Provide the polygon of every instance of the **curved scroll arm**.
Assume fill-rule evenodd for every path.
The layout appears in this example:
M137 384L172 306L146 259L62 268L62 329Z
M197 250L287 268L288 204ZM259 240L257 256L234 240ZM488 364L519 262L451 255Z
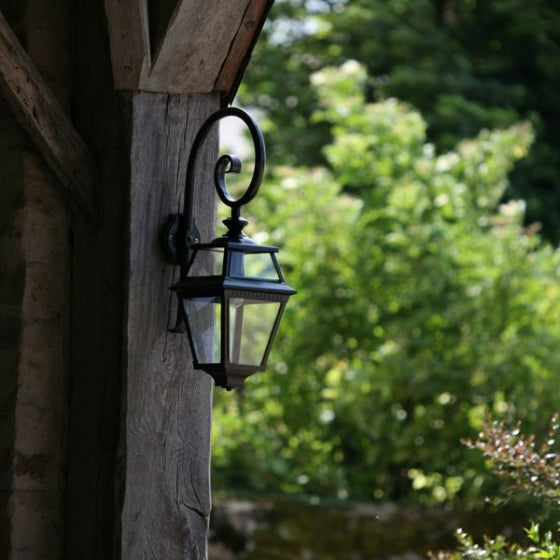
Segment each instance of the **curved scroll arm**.
M264 140L260 129L252 117L245 110L235 107L229 107L216 112L209 117L202 126L196 136L190 154L187 169L186 185L185 214L192 214L192 198L194 190L194 181L196 161L199 149L204 142L209 132L214 124L224 118L232 116L241 119L247 127L252 137L255 155L255 167L251 181L244 194L239 199L235 199L228 193L225 177L226 173L238 173L241 169L241 160L236 156L227 154L220 157L215 165L214 174L214 182L218 195L223 203L232 208L240 208L250 202L258 192L264 173L265 160L266 158ZM190 208L186 208L189 201Z
M261 130L251 116L241 108L229 107L216 112L207 119L199 130L194 140L189 156L187 167L183 213L170 215L160 234L160 242L167 261L172 264L185 266L189 259L190 248L199 241L198 234L194 222L194 192L195 172L198 153L213 125L225 117L237 117L245 123L252 137L255 156L255 164L251 181L244 194L238 199L233 198L227 188L225 175L229 173L239 173L242 167L241 160L237 156L229 154L222 155L216 162L214 170L214 185L221 201L232 209L232 217L225 221L230 231L240 232L246 223L240 215L240 208L252 200L258 192L263 177L266 156L264 141Z
M225 177L226 173L239 173L242 167L241 161L237 156L228 154L222 156L217 160L214 170L214 185L221 201L232 209L232 217L226 221L231 230L240 232L244 224L244 220L240 216L240 208L252 200L258 192L263 178L266 155L264 141L260 128L251 116L241 108L233 107L228 107L212 114L204 123L199 130L194 140L188 159L185 189L185 196L183 214L179 216L171 216L162 236L162 242L169 261L180 265L185 271L190 257L190 248L199 241L194 222L194 192L195 172L198 153L214 124L226 117L236 117L244 122L252 137L255 156L255 162L253 174L249 185L243 195L237 199L233 198L228 191Z

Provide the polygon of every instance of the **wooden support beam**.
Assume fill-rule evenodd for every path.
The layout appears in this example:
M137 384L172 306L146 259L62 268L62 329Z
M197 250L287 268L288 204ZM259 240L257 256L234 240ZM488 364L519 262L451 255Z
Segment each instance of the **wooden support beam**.
M164 260L158 241L160 230L169 213L177 212L183 195L188 156L196 134L206 118L218 108L220 99L217 94L185 95L140 92L132 94L130 112L130 202L128 268L125 334L124 421L120 455L126 468L123 474L124 498L121 517L121 559L128 560L155 558L170 560L203 560L206 556L210 499L210 424L213 381L207 374L194 370L186 335L168 333L169 320L175 317L169 290L177 271ZM217 154L217 135L209 136L200 155L194 201L201 237L205 240L214 238L215 212L215 193L212 176Z
M251 53L266 19L268 13L273 4L273 0L251 0L247 5L241 24L230 45L228 53L222 65L214 86L215 91L223 92L225 98L228 103L232 101L250 58Z
M167 28L157 45L150 44L150 26L156 23L148 21L147 0L105 0L105 9L109 24L115 89L178 93L201 93L220 92L223 102L232 100L273 0L207 0L203 2L192 0L178 0L170 19L168 12L170 3L152 4L152 17L160 16L160 23L168 19Z
M152 67L149 74L142 79L141 85L143 89L158 90L164 83L166 91L212 92L218 74L228 54L232 40L240 26L249 0L229 0L226 4L220 0L207 0L204 6L191 0L180 0L168 26L166 34L158 51L154 56Z
M94 192L97 181L97 171L93 158L85 144L68 119L64 111L11 30L4 16L0 12L0 93L9 105L21 126L25 129L58 179L63 189L75 206L91 217L95 216Z
M149 72L151 62L148 15L147 0L105 0L105 11L107 15L113 73L114 86L116 90L138 90L141 78Z

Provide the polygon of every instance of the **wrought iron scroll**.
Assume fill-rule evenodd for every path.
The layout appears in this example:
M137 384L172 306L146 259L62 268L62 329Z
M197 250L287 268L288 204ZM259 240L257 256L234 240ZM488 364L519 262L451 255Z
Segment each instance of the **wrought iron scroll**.
M199 242L199 236L196 228L194 216L194 201L196 166L198 153L213 126L222 119L229 117L235 117L243 121L250 133L253 143L255 159L254 168L250 183L243 195L236 199L232 197L227 188L226 175L230 173L239 173L242 168L242 162L238 156L230 154L221 155L216 162L214 169L214 185L221 202L231 208L232 214L230 219L226 220L228 228L239 235L246 222L240 215L240 209L251 201L256 195L260 187L264 173L266 155L263 135L255 120L243 109L236 107L228 107L212 114L204 123L199 130L194 140L188 159L184 199L183 213L170 215L162 231L162 245L166 258L170 263L181 266L181 275L185 272L189 262L192 246Z

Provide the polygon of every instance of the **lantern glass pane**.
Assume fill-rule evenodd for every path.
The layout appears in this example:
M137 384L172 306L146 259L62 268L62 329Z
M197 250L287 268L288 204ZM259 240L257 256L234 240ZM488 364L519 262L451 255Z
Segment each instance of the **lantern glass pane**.
M281 307L281 303L255 299L229 298L229 362L245 365L259 366L262 362L277 318Z
M258 253L245 253L238 251L231 251L230 256L230 270L229 274L234 277L243 278L251 278L275 281L281 281L270 252Z
M187 277L200 277L217 275L221 275L223 267L223 249L219 248L214 249L196 249L187 273Z
M221 323L220 318L221 311L220 298L216 297L200 297L202 298L184 299L183 304L185 308L186 317L189 322L190 331L195 354L195 358L198 363L213 363L221 361L220 330Z

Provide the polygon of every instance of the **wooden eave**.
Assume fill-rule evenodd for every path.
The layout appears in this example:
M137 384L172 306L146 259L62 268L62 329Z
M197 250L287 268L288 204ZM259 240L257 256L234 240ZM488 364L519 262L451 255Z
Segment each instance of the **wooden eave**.
M152 44L148 0L104 0L109 26L114 85L117 90L135 90L176 93L201 93L220 92L223 104L228 104L233 99L253 48L274 0L177 0L167 24L166 30L158 44ZM149 6L153 10L159 9L156 1Z

